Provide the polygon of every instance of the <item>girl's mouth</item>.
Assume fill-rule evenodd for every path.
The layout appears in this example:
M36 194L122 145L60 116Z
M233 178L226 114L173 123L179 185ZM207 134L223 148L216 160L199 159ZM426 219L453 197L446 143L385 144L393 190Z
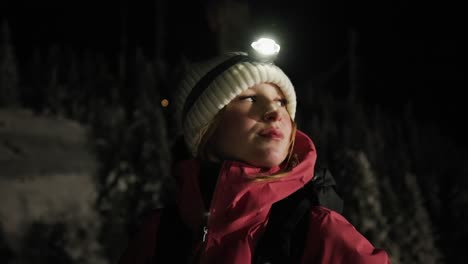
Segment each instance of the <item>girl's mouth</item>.
M277 140L281 140L284 138L284 134L278 129L274 128L266 128L268 129L261 130L259 134L262 137Z

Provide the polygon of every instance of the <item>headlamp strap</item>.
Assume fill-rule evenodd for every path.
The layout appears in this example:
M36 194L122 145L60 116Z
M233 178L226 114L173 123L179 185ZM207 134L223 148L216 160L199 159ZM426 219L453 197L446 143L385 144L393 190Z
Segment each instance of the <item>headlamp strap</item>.
M186 116L191 108L195 102L208 86L212 83L215 78L228 69L232 66L238 63L248 61L255 61L247 55L240 54L232 57L220 64L215 67L205 74L197 83L188 96L183 108L182 115L182 119L185 121Z

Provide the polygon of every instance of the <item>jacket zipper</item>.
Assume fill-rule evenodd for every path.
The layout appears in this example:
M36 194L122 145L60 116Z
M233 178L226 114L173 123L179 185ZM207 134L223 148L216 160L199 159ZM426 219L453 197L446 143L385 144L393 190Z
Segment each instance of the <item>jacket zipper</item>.
M199 249L199 251L200 253L204 251L207 241L206 242L209 230L209 227L210 217L213 205L216 197L216 193L220 191L218 191L218 186L223 169L225 167L225 163L224 161L220 168L220 170L218 174L217 180L214 191L213 196L211 201L209 210L207 214L206 215L206 221L204 226L203 227L202 245L201 246Z
M201 243L198 243L195 250L194 249L192 260L190 263L196 263L200 262L201 257L203 253L207 242L208 228L208 222L209 214L206 214L205 226L204 224L203 227L203 232L202 236Z
M206 237L208 232L208 227L205 225L203 228L203 235L202 242L205 242L206 241Z

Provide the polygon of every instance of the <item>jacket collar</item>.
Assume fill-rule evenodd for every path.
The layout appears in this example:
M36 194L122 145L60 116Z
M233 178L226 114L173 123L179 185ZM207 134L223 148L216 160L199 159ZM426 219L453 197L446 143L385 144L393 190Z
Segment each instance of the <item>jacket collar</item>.
M259 173L274 173L278 171L279 167L266 171L242 162L234 161L224 161L219 172L218 180L214 191L209 214L204 208L198 180L201 164L199 160L195 159L180 161L175 167L174 171L177 183L177 202L184 222L194 230L199 230L200 226L210 225L211 230L219 230L220 234L237 230L248 223L257 219L264 219L273 203L286 197L300 188L313 178L316 155L315 146L308 136L297 130L294 151L298 158L298 163L285 177L264 181L254 181L255 176Z

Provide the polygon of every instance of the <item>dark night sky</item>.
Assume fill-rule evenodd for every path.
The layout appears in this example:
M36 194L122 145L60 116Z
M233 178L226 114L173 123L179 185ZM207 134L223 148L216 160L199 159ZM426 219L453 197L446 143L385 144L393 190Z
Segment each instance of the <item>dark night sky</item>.
M277 32L283 39L283 63L294 79L299 80L313 72L325 71L346 52L347 29L351 26L357 29L360 34L361 45L358 51L368 67L368 87L361 95L369 101L383 105L391 111L399 112L406 101L412 101L420 118L428 122L436 122L450 135L466 145L468 141L464 136L468 130L463 128L465 99L462 94L467 85L466 76L467 46L464 40L466 32L461 5L445 1L434 2L426 1L376 1L353 1L353 6L345 6L343 1L313 1L305 7L302 1L274 1L256 0L252 6L255 22ZM119 50L122 19L119 3L126 6L128 29L131 45L142 46L151 57L154 40L154 3L135 1L115 1L111 4L106 1L75 0L65 1L1 0L0 5L0 15L9 21L11 32L19 58L27 57L32 51L31 47L40 45L45 47L53 43L103 51L112 54ZM189 26L196 23L201 7L194 1L169 1L171 6L178 5L167 15L173 20ZM379 85L379 91L371 87Z

